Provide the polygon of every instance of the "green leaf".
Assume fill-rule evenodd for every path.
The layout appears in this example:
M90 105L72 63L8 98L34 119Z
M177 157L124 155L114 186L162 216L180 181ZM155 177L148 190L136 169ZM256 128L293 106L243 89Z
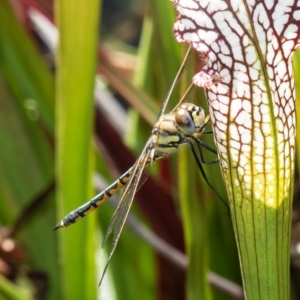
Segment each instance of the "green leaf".
M28 293L27 293L20 288L18 288L12 283L7 279L1 275L0 276L0 299L20 300L31 300L35 298L29 296Z
M59 47L57 53L57 78L56 101L57 105L56 114L57 151L56 172L58 184L57 198L58 210L58 219L63 217L67 213L81 204L92 195L91 183L92 175L93 155L91 155L94 93L95 69L100 2L96 0L81 2L74 5L74 1L64 0L56 2L56 17L60 34ZM60 230L59 235L60 244L59 251L59 258L61 262L61 277L64 299L96 299L97 281L95 271L95 216L92 215L78 226L73 226L65 230Z
M55 236L49 230L55 221L54 212L54 202L51 196L44 198L42 204L33 211L28 209L24 219L18 219L24 209L30 207L32 203L53 181L53 151L52 138L54 123L53 105L54 101L54 83L52 75L45 65L32 42L32 39L16 19L10 7L6 1L0 1L0 90L1 94L0 101L0 140L1 144L0 157L0 187L1 209L0 216L2 224L9 229L15 226L17 221L21 221L13 237L18 239L30 259L30 269L38 269L46 273L52 288L49 292L49 297L59 299L59 285L57 268L57 259L55 249L56 245ZM18 277L23 278L22 272L18 272ZM17 270L22 269L23 260ZM16 294L19 289L15 288ZM47 236L47 243L44 242Z

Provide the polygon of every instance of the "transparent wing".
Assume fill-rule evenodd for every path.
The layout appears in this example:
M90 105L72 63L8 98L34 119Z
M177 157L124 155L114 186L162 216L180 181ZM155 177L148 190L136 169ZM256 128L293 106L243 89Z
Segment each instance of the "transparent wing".
M123 228L125 224L126 220L136 192L139 186L139 183L144 170L145 166L149 163L150 151L147 151L149 143L148 142L142 153L140 157L137 161L130 179L125 189L121 199L115 211L109 224L102 245L103 248L110 235L113 233L112 248L109 255L108 260L103 271L99 284L100 286L110 261L115 250Z
M186 53L183 61L170 88L168 92L166 97L163 102L159 113L157 118L156 125L157 123L164 112L165 110L171 95L182 74L187 64L189 57L192 52L192 45L189 45L188 49Z

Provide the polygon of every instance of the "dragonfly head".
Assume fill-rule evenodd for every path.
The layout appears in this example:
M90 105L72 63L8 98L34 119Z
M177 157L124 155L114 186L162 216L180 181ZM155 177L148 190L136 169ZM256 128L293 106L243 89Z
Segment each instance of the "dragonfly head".
M202 128L205 122L205 114L203 109L196 105L191 103L183 103L176 109L175 114L175 121L178 128L183 134L188 135L192 135L199 132Z

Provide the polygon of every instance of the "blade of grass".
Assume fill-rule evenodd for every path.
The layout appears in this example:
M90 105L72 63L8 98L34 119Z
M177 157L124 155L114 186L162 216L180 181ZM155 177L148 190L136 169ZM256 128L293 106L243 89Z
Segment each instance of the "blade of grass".
M58 214L59 218L78 206L91 197L91 139L93 119L93 93L95 70L97 37L100 5L100 1L96 0L85 2L77 2L66 0L56 2L56 17L60 34L59 48L57 54L57 163L56 167L58 184ZM62 263L62 277L64 299L95 299L96 295L95 256L94 234L95 224L95 214L67 230L59 231L60 245L59 250Z
M0 299L20 300L31 300L35 299L27 294L29 293L27 293L20 288L16 287L16 285L12 283L7 279L1 275L0 276Z
M155 67L154 72L155 82L159 84L159 89L155 92L161 104L170 87L181 63L181 50L180 46L173 37L173 24L175 16L175 9L166 1L155 0L150 2L153 21L153 40L152 45L151 60L150 60ZM179 96L178 90L175 90L173 93L166 111L173 109L178 102Z
M54 82L51 74L37 52L30 36L25 31L15 17L6 1L0 1L0 89L1 93L0 128L1 149L0 153L1 201L1 220L5 225L10 226L15 222L16 218L31 201L42 190L53 180L53 160L51 136L54 125L53 105L54 101ZM51 285L49 292L49 298L58 299L60 294L55 251L55 237L48 232L54 222L54 203L49 197L30 219L23 223L18 232L18 239L27 250L30 261L30 269L37 268L46 273ZM46 243L44 237L48 237Z
M191 160L190 149L186 148L179 151L178 158L178 166L180 170L178 179L179 183L179 190L181 202L181 212L182 210L185 237L187 253L189 258L189 264L187 274L186 291L187 299L191 300L196 299L212 299L212 291L207 279L207 275L209 268L209 248L208 231L207 229L205 201L201 201L198 196L198 194L204 194L199 183L199 175L194 163Z
M47 128L50 132L54 132L54 100L53 77L37 50L31 39L16 19L6 1L1 1L0 6L1 15L0 18L0 51L1 65L4 73L13 90L17 89L18 95L23 94L23 98L19 100L21 105L26 105L25 100L29 99L33 99L36 104L38 112Z

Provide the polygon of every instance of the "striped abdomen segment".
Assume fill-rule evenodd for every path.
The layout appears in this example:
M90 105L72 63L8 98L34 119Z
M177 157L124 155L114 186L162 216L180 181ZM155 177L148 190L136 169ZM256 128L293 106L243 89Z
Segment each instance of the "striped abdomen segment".
M94 210L108 199L123 187L124 187L130 178L131 175L133 170L133 166L131 168L116 180L116 181L103 191L97 195L92 199L78 208L73 211L64 217L62 221L61 221L55 226L55 230L60 228L61 227L66 227L76 222Z

